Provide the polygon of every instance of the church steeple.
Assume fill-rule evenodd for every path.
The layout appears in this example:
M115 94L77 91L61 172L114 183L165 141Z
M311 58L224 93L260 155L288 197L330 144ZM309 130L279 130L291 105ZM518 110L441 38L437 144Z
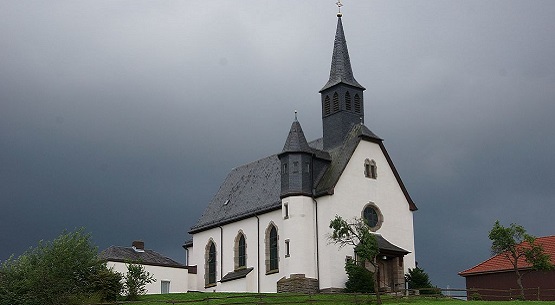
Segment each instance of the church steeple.
M338 20L334 44L329 80L320 91L321 92L337 84L342 83L350 85L365 90L365 88L358 83L354 77L351 66L347 45L343 28L341 16L338 16Z
M338 13L338 20L334 43L329 80L320 91L321 95L323 130L323 146L324 150L328 150L342 144L346 135L351 129L353 125L357 124L364 123L364 113L363 92L365 88L357 82L353 75L346 41L342 23L342 14Z

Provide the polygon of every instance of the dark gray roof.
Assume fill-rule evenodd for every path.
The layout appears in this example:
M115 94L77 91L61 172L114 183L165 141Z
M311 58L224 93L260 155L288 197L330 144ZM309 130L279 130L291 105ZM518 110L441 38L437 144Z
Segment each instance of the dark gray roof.
M310 148L308 144L301 126L299 122L296 119L292 124L287 138L284 146L282 152L303 152L312 153L312 149Z
M404 255L410 253L410 251L408 251L397 246L396 246L388 241L380 234L375 234L375 235L378 245L381 254L394 254L398 255L399 254Z
M352 70L346 41L343 29L341 18L339 16L338 20L334 44L329 80L320 91L320 92L340 83L344 83L364 90L365 88L358 83L355 79Z
M248 268L242 269L239 270L230 272L225 275L220 281L220 282L224 282L233 280L246 277L254 268L252 267Z
M190 233L196 233L217 226L281 208L281 202L280 198L281 184L280 162L276 154L236 168L231 171L210 203L196 224L190 229Z
M276 154L233 169L228 175L196 224L188 232L192 234L202 231L281 208L280 192L281 188L281 181L280 162ZM405 188L380 138L362 124L356 124L348 134L343 144L327 152L322 150L322 138L308 143L308 150L319 158L330 161L323 174L316 176L315 195L320 196L332 194L337 183L359 142L363 139L378 143L385 155L409 203L409 208L413 211L417 209ZM287 142L295 143L295 141L289 141L289 136ZM294 121L292 128L296 125ZM295 147L296 143L290 146ZM303 150L307 150L303 145Z
M162 266L167 267L182 268L186 268L186 266L177 262L154 251L153 250L145 249L144 252L140 252L131 247L126 247L112 246L102 251L99 255L100 258L108 261L129 263L128 262L138 263L146 265Z

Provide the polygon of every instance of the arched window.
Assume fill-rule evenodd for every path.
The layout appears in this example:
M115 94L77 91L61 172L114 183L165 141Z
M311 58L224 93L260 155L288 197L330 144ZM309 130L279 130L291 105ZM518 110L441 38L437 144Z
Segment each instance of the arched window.
M354 99L354 104L355 112L357 113L361 113L361 100L359 95L357 94L355 94Z
M216 285L216 248L215 244L211 238L205 248L205 287L210 287Z
M241 269L246 267L246 258L247 260L246 251L246 240L244 235L242 231L240 231L235 239L235 270Z
M377 179L377 169L376 162L373 160L366 159L364 165L364 169L365 177L373 179Z
M266 274L274 273L279 272L279 265L278 244L278 235L276 226L272 222L266 230Z
M352 105L350 93L347 91L345 94L345 100L346 110L351 111L352 111Z
M333 112L338 112L340 108L339 103L339 97L336 91L333 96Z
M367 204L364 209L362 214L363 218L372 231L374 231L378 230L381 226L383 222L383 216L380 211L378 207L374 204L372 203Z
M326 96L324 100L324 115L329 115L331 113L330 100L329 96Z

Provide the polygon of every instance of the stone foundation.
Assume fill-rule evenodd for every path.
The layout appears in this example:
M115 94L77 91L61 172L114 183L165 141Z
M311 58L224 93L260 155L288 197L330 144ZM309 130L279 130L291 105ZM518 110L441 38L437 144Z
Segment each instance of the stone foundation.
M280 279L277 283L277 292L280 293L286 292L291 293L300 293L311 294L318 293L318 288L319 284L317 279L311 278L306 278L304 274L291 274L289 278L284 277Z

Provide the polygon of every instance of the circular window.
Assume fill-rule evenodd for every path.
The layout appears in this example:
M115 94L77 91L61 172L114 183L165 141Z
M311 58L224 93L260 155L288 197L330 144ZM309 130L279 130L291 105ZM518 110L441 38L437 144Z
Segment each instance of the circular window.
M369 204L364 208L363 213L363 218L367 223L371 230L374 231L380 228L383 221L383 217L378 207L373 204Z

